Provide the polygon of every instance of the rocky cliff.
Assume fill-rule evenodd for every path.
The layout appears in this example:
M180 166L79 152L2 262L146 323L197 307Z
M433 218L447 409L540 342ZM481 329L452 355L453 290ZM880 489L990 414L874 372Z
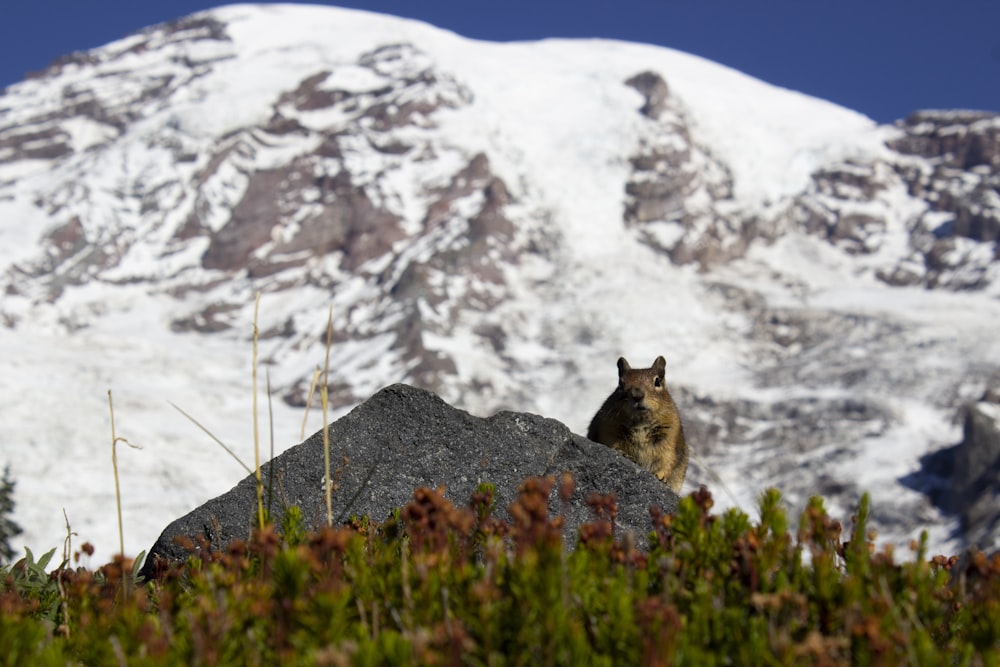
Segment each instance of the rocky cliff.
M997 510L1000 493L1000 393L994 386L978 401L967 405L964 409L962 441L955 446L941 450L924 458L922 468L912 479L916 486L928 489L937 504L960 520L956 530L963 543L984 550L992 550L1000 541L1000 514Z

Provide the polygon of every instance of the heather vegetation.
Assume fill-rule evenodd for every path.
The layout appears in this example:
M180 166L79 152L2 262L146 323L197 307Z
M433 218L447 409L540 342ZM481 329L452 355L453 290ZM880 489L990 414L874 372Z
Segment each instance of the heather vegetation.
M1000 663L1000 557L929 558L922 543L898 560L889 548L875 550L867 534L868 499L862 499L851 528L845 532L814 498L793 530L776 490L762 495L756 520L735 509L713 515L711 495L703 489L683 499L673 516L652 510L648 548L637 548L635 537L614 531L615 498L592 496L593 520L582 528L573 549L564 548L559 512L550 513L548 500L556 480L536 478L525 481L506 521L500 519L487 485L464 506L454 506L437 491L417 488L411 502L382 524L364 519L309 532L293 507L280 527L269 523L242 542L226 545L188 544L196 554L185 563L164 564L154 581L136 582L134 562L120 557L96 570L81 566L79 552L48 573L50 553L35 561L33 554L4 570L0 587L0 659L6 664L139 664L143 665L542 664L754 664L920 664L987 665ZM573 482L559 479L555 497L568 498Z

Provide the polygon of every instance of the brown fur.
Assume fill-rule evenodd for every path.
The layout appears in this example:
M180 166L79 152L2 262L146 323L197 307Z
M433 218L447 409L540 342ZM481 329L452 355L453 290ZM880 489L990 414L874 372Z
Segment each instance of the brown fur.
M618 359L619 379L618 388L607 398L592 420L588 430L587 438L618 450L641 466L651 471L675 492L679 493L685 477L688 464L688 449L678 411L665 383L665 358L659 355L651 368L632 369L624 357Z

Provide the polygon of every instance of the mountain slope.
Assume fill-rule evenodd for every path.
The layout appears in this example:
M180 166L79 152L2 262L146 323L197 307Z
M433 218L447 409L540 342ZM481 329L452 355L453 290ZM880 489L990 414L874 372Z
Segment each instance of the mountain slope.
M6 384L0 397L12 422L2 453L14 465L21 522L36 549L62 540L64 506L75 531L104 547L116 543L105 391L115 390L117 431L145 449L120 453L128 552L145 548L168 520L236 483L244 471L168 405L180 404L252 462L249 367L254 295L261 291L261 356L273 389L277 448L296 443L312 372L323 361L327 311L332 304L331 397L340 412L394 381L416 383L479 415L510 407L555 417L580 432L614 383L617 356L643 365L662 353L696 453L718 474L744 508L768 485L780 487L794 505L819 492L846 513L865 488L874 493L876 521L886 538L901 541L930 525L937 544L947 545L955 521L938 513L923 494L900 483L925 454L958 440L958 407L980 395L997 372L1000 120L988 115L925 112L889 128L829 103L777 88L701 59L665 49L607 41L474 42L417 22L330 8L236 5L151 28L97 50L69 56L0 96L0 271ZM714 483L706 471L693 465L688 484ZM314 411L306 432L320 427Z

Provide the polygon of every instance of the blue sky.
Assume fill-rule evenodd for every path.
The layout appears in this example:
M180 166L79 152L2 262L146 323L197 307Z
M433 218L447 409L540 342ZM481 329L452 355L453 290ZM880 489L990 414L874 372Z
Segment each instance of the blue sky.
M810 0L554 0L506 0L500 3L471 0L374 0L363 2L328 3L420 19L468 37L497 41L528 40L550 37L603 37L663 45L704 56L772 83L821 97L859 111L881 122L890 122L920 108L970 108L1000 111L1000 0L842 0L833 3ZM194 0L148 1L140 0L12 0L0 14L0 88L20 80L26 72L40 70L61 54L99 46L140 28L219 4Z

